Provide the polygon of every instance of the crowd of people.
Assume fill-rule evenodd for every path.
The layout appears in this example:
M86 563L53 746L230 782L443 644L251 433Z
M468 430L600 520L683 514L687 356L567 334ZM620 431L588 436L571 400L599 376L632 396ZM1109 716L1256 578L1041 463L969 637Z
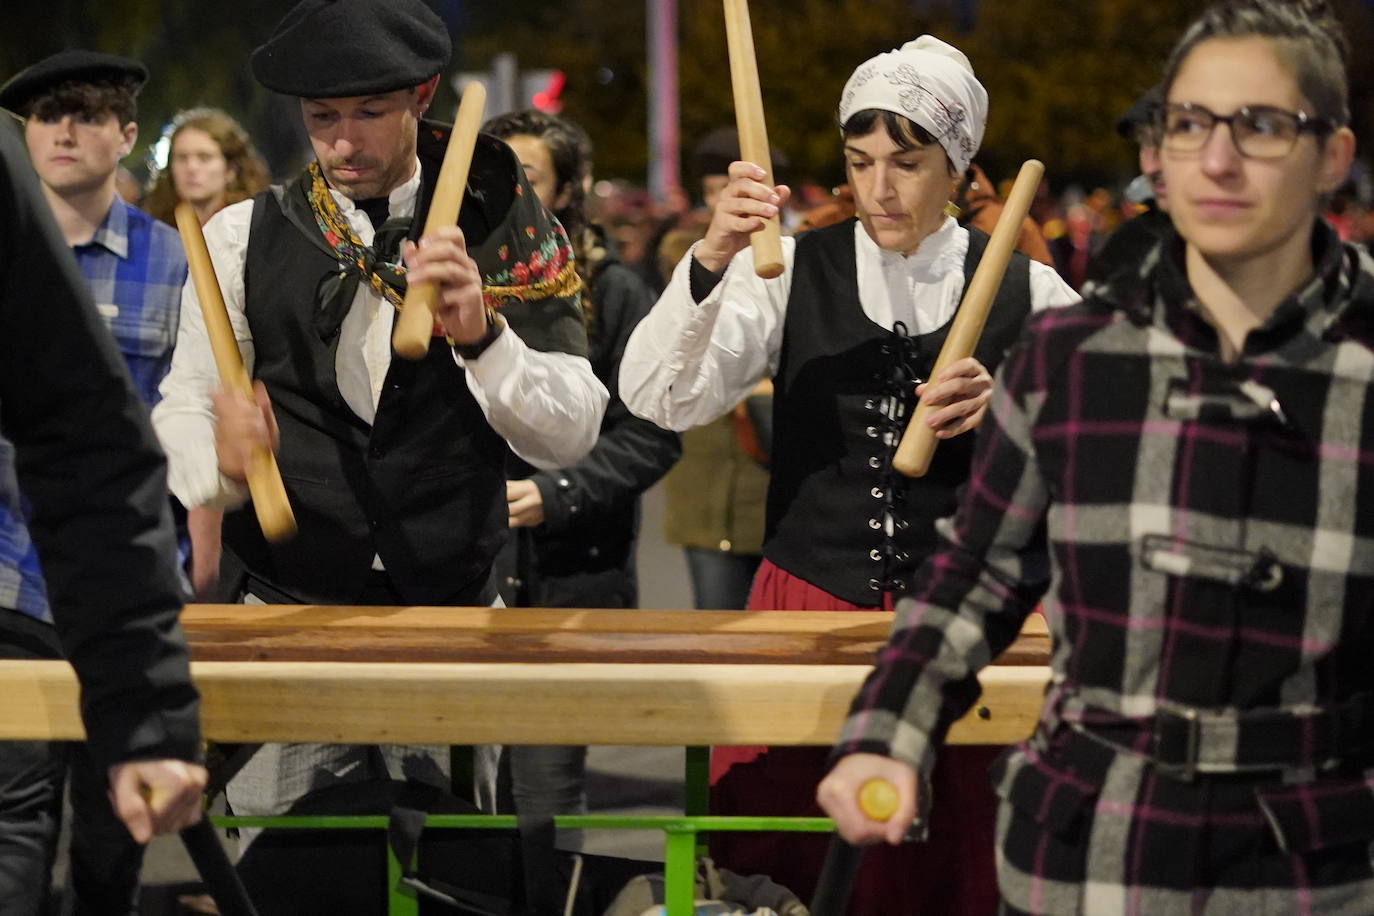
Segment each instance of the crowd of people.
M850 842L881 846L860 872L849 913L1366 913L1374 896L1371 640L1374 394L1374 226L1355 171L1343 37L1321 0L1223 0L1199 14L1150 88L1115 127L1139 154L1140 176L1124 191L1037 195L974 351L932 373L1004 201L976 160L992 100L963 52L929 34L860 63L836 96L841 189L788 181L786 156L743 162L732 128L703 136L691 159L701 206L655 208L640 191L595 177L593 142L573 120L535 110L501 113L482 126L457 224L423 232L452 129L427 117L453 49L447 26L424 0L299 0L250 58L256 81L297 101L311 159L275 185L245 129L228 112L201 106L178 112L164 133L166 160L144 189L121 166L137 142L137 94L155 74L130 58L72 48L41 60L0 84L0 105L19 120L0 125L0 341L0 658L70 659L81 681L86 743L0 743L0 916L46 914L66 786L72 807L68 907L74 914L136 913L143 843L197 821L207 775L179 610L189 600L276 604L635 608L639 496L665 479L668 539L685 550L697 608L894 612L894 627L833 748L714 748L711 771L714 813L802 816L825 810ZM323 790L417 782L538 823L586 810L585 747L477 747L463 760L449 747L273 743L255 749L224 789L234 814L281 815ZM947 728L978 700L977 677L1037 612L1053 634L1052 681L1033 736L1014 748L942 748ZM184 202L202 229L253 394L222 386L172 213ZM825 845L801 834L725 834L711 840L720 865L772 877L801 898L813 893ZM269 542L252 514L247 469L261 449L274 451L300 528L292 541ZM392 356L392 328L412 283L436 286L431 347L415 362ZM927 473L907 477L893 459L918 403L940 446ZM784 224L782 275L759 277L749 239L774 217ZM870 780L892 783L898 812L878 821L856 799ZM273 849L243 830L237 854L271 877ZM530 912L561 912L561 881L534 881ZM581 850L581 834L565 830L552 841L565 855Z

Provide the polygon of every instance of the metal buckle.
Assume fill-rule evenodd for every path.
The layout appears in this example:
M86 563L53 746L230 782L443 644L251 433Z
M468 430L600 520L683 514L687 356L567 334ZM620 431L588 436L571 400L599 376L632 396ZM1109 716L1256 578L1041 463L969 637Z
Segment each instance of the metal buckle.
M1155 725L1152 735L1152 756L1156 769L1162 774L1181 781L1190 782L1196 778L1201 734L1200 713L1198 709L1161 700L1155 719ZM1171 748L1177 741L1173 734L1165 734L1171 726L1183 728L1182 760L1165 759L1161 753L1161 743L1168 740Z

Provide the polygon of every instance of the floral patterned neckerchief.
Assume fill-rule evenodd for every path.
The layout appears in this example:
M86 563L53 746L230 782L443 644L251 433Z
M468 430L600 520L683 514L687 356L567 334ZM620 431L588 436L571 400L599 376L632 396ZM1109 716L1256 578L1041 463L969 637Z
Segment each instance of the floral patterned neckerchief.
M531 211L520 199L533 200L520 171L515 172L514 198L517 202L494 239L469 250L482 275L484 305L491 312L511 302L531 302L558 297L577 299L582 286L572 259L571 246L563 227L535 202ZM353 298L357 282L365 280L372 290L400 311L406 287L406 269L397 255L394 263L385 258L376 238L372 247L364 245L352 229L330 191L318 162L311 162L298 185L324 243L338 259L341 271L325 286L315 318L316 329L324 341L336 337ZM434 335L446 336L442 325L435 319Z
M363 244L344 216L328 187L318 162L311 162L308 168L310 186L308 197L315 220L326 242L343 264L356 269L362 278L366 280L374 292L391 304L399 311L402 307L406 268L398 256L395 264L378 257L374 249Z

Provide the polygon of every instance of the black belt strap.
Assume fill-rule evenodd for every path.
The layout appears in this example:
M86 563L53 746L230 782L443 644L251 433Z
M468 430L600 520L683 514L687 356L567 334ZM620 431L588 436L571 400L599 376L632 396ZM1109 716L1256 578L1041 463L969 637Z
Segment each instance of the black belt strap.
M1089 716L1089 721L1072 723L1074 728L1090 738L1150 759L1163 774L1188 781L1200 774L1244 774L1299 768L1327 770L1349 763L1364 763L1374 749L1374 704L1369 693L1360 693L1334 704L1305 710L1273 709L1216 712L1163 702L1155 716L1139 719L1121 719L1105 713Z

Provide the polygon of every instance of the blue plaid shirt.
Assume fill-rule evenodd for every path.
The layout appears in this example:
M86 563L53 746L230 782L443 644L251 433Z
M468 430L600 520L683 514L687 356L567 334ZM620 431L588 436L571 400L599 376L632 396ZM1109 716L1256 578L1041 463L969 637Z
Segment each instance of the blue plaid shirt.
M37 553L25 524L23 506L15 475L13 447L9 441L0 436L0 607L8 608L50 622L51 618Z
M105 220L90 242L72 248L80 270L88 283L97 308L111 330L131 372L137 392L150 407L159 400L158 385L170 367L179 314L181 292L187 277L186 261L177 232L117 198Z
M71 249L99 311L115 337L140 395L149 408L158 401L158 384L169 369L179 314L181 291L187 276L186 262L177 232L117 198L91 241ZM0 438L0 605L50 622L51 618L37 554L25 524L22 500L14 474L12 445Z

